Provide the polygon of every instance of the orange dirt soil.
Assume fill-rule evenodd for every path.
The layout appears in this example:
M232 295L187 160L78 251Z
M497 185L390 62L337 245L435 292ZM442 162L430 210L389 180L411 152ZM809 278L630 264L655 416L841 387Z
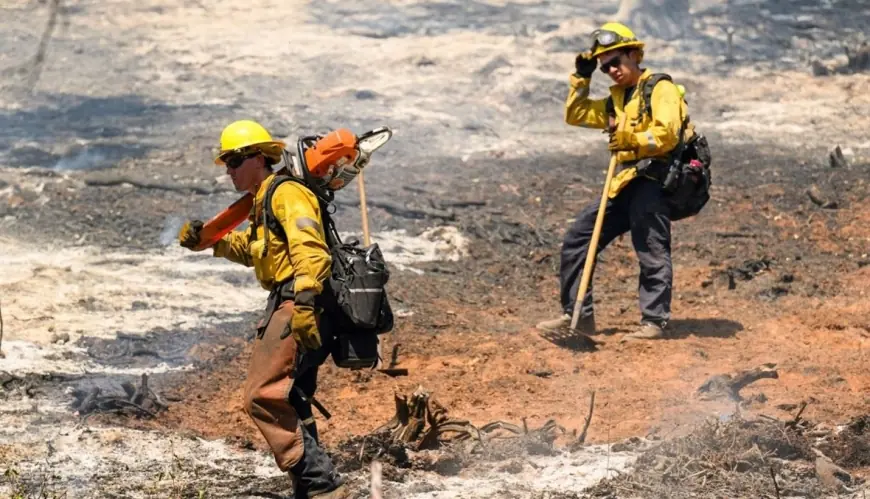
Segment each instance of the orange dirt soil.
M332 420L318 422L324 442L331 447L348 436L368 433L389 420L394 412L393 394L425 387L456 416L480 425L497 419L518 423L525 417L532 428L552 418L570 431L582 428L592 390L597 399L587 441L599 443L655 432L662 436L680 435L705 418L731 414L739 407L729 400L702 401L695 392L710 376L736 372L775 362L780 378L760 380L743 389L740 411L790 419L794 414L776 406L808 402L803 418L833 425L870 412L870 372L867 368L870 345L870 266L860 248L867 248L866 214L861 209L867 186L861 184L842 196L839 211L822 210L807 201L800 172L793 172L795 182L759 188L746 195L751 179L738 169L717 191L701 216L674 224L675 288L670 340L620 344L621 337L637 325L637 263L628 237L616 240L601 256L595 278L598 352L573 351L543 338L533 324L558 313L557 251L567 218L595 195L585 188L582 202L570 197L578 192L560 181L576 164L570 159L551 167L550 176L524 184L532 165L473 164L480 176L493 167L520 197L506 197L501 188L453 194L489 201L487 207L458 216L457 225L473 237L469 256L462 261L428 264L424 275L396 271L389 285L394 310L410 311L413 315L397 318L396 332L382 336L387 356L396 342L401 343L398 367L408 368L411 376L394 379L376 372L339 370L328 361L320 375L318 398L333 412ZM242 410L241 389L251 348L247 345L239 355L216 355L206 366L162 387L163 392L183 399L154 421L134 424L187 430L209 437L225 437L264 449L264 443ZM769 261L758 270L740 273L744 260ZM538 193L547 192L561 203L541 203ZM767 160L774 166L790 164L787 156ZM518 214L536 212L534 221ZM208 353L212 347L205 342L200 350Z
M383 336L385 353L400 342L399 367L409 368L411 376L394 379L376 372L339 370L328 361L321 373L318 397L334 413L331 421L318 420L324 441L330 446L349 436L370 432L393 416L393 393L411 393L419 384L431 391L454 415L480 424L499 419L516 422L526 417L532 427L553 419L570 430L582 428L590 393L596 391L596 405L588 440L592 442L609 442L654 431L664 435L676 435L706 417L734 412L734 402L701 400L694 393L709 376L733 372L771 362L778 364L779 379L758 381L740 392L747 399L763 393L767 403L752 402L742 410L788 419L789 413L774 408L777 404L810 402L802 416L816 422L840 423L870 410L870 372L867 368L870 343L870 306L864 297L870 292L870 266L836 276L843 291L836 299L780 297L775 314L769 306L709 284L707 268L677 267L675 316L671 324L672 340L621 344L618 339L633 326L636 305L633 297L634 265L620 267L619 262L634 259L627 239L609 250L608 260L598 271L598 290L612 298L597 308L601 346L597 352L573 352L542 339L533 326L557 300L554 278L538 283L548 301L530 304L504 290L494 290L501 303L484 309L436 294L452 277L398 273L390 285L403 297L415 294L414 316L399 320L396 334ZM149 425L193 430L207 437L231 437L264 448L264 443L242 410L241 388L250 351L249 345L241 355L222 365L196 373L174 392L186 400Z

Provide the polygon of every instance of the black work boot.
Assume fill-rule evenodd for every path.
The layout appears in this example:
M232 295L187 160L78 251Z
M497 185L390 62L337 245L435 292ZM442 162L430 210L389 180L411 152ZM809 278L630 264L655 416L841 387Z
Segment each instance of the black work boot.
M300 425L303 436L303 458L289 470L294 479L295 484L295 499L306 499L317 497L324 499L336 499L349 496L335 495L329 495L346 489L329 456L319 445L304 425Z

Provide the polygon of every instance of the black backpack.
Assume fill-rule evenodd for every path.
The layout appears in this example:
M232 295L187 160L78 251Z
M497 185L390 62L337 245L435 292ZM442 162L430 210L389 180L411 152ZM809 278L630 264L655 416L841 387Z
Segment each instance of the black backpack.
M681 125L680 134L680 141L669 156L661 181L671 211L670 215L671 221L678 221L698 214L710 199L709 190L713 182L710 169L712 158L706 137L697 132L687 143L683 139L690 116L686 116ZM642 82L639 91L641 96L639 115L647 114L652 118L652 95L655 85L664 80L673 81L669 75L657 72ZM611 97L607 103L608 114L615 114Z
M329 321L330 329L335 331L338 342L332 353L334 362L340 367L354 368L375 367L379 359L378 335L391 331L394 325L394 318L385 287L390 275L382 253L377 243L362 248L358 242L344 243L341 239L330 214L330 210L333 193L319 188L307 177L307 165L302 164L303 178L299 178L289 173L278 173L265 194L263 204L263 222L267 231L286 242L287 238L285 231L273 213L271 200L278 187L286 182L294 182L312 191L319 200L322 224L332 259L331 275L324 283L324 289L317 298L317 305L325 310L321 320ZM299 157L304 158L305 145L316 142L317 137L304 137L299 140ZM285 163L289 164L290 158L285 153Z

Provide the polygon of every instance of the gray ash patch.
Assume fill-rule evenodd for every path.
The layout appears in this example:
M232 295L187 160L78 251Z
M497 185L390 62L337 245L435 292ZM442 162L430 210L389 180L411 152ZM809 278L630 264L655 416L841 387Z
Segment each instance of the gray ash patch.
M63 386L67 386L72 382L79 380L83 377L79 375L52 373L29 373L19 374L0 371L0 400L10 400L33 399L39 397L44 397L50 394L58 395Z
M218 353L223 357L236 355L244 347L244 342L253 335L253 325L258 317L255 312L240 317L236 314L228 314L224 317L211 314L222 321L217 325L208 325L196 330L173 330L162 328L156 328L142 335L119 333L112 339L83 336L76 341L76 346L86 349L88 359L106 366L133 368L147 368L165 364L170 367L178 367L211 359Z
M465 1L448 0L416 3L411 5L397 5L391 2L375 1L354 5L334 1L310 3L315 22L325 24L334 29L344 29L358 35L374 38L388 38L415 35L433 36L458 31L473 31L499 35L527 35L550 32L558 25L552 19L582 16L591 14L588 4L583 6L569 2L553 2L521 3L507 2L501 6L479 1Z
M41 95L38 105L0 111L0 126L4 131L0 144L0 161L11 166L43 167L76 170L112 166L125 159L141 158L154 148L166 149L167 145L178 140L171 130L206 116L227 111L225 106L193 104L187 105L175 105L153 100L136 94L104 97L64 94ZM144 129L161 133L144 135L135 131Z

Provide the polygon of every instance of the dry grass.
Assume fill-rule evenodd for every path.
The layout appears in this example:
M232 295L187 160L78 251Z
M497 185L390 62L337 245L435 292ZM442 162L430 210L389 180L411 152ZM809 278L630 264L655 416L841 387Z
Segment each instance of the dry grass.
M810 441L801 428L797 428L772 420L748 420L734 418L726 422L715 420L704 423L687 436L664 442L648 450L638 458L633 471L605 481L586 491L589 497L666 497L670 498L699 497L731 498L736 497L772 498L799 495L803 497L820 497L822 492L812 471L813 454Z

